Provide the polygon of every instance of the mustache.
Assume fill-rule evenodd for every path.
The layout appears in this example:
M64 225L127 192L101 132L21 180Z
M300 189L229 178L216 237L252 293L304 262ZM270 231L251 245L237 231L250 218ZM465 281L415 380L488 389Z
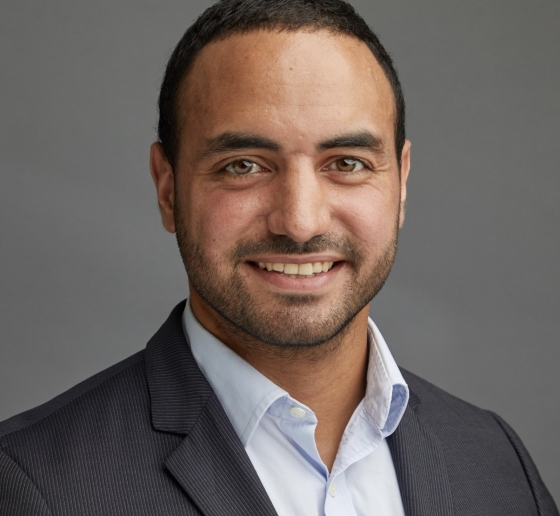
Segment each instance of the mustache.
M321 235L317 235L305 242L296 242L286 235L274 235L264 240L241 242L237 244L230 257L235 261L241 260L248 255L261 254L278 254L293 255L316 254L334 252L347 257L349 261L356 265L360 265L363 260L363 255L351 241L346 237L337 237L326 234Z

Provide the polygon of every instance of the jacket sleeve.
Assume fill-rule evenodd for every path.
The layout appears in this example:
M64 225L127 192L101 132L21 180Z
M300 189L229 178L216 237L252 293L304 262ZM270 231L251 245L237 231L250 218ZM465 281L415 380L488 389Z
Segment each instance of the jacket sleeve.
M527 450L518 436L515 432L501 417L491 411L490 414L494 417L505 433L516 451L531 488L540 516L560 516L558 510L552 497L542 480L538 471Z
M0 516L51 516L51 512L48 507L44 499L37 488L21 468L6 454L0 450Z

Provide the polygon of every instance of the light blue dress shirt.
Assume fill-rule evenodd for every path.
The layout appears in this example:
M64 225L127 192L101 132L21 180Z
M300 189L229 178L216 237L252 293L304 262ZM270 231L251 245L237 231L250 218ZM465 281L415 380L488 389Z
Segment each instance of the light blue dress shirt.
M366 395L355 411L344 432L331 473L320 459L314 437L317 420L312 410L290 397L288 393L273 383L206 330L198 321L187 303L183 318L184 330L189 340L194 357L219 399L248 454L279 516L405 516L393 463L385 437L394 432L405 410L409 395L408 388L381 334L371 319L368 324L369 354Z

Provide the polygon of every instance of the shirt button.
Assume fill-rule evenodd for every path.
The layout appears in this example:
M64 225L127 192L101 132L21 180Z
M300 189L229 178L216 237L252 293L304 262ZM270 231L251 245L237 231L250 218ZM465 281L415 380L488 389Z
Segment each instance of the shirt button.
M335 483L331 483L331 484L328 491L331 496L334 497L336 496L337 492L336 486Z
M299 407L292 407L290 410L290 414L294 417L300 419L305 417L307 415L306 414L305 410Z

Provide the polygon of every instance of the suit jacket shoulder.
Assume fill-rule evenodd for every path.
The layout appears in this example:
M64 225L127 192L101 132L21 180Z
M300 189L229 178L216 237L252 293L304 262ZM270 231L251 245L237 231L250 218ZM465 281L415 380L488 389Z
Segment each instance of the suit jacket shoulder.
M144 350L81 383L48 403L0 423L0 516L90 516L138 515L272 516L276 514L245 451L220 404L195 362L182 330L181 317L185 302L177 306Z
M145 372L145 354L143 351L96 375L43 405L12 418L0 424L0 514L4 516L66 514L129 514L119 511L114 497L120 481L136 492L137 503L129 503L132 514L157 514L156 508L151 506L157 499L158 475L153 473L155 468L162 469L161 453L171 453L180 441L180 437L167 434L154 434L150 422L150 405ZM146 507L152 507L153 512L145 511ZM121 489L119 494L124 495L126 490Z
M477 407L456 397L408 371L402 370L411 392L409 406L396 432L389 440L401 485L417 485L408 503L414 507L427 503L435 504L431 509L432 514L473 514L488 515L492 514L557 516L558 512L554 503L527 451L514 431L496 414ZM424 500L415 498L414 493L424 492ZM404 498L408 496L406 487L403 491ZM441 506L443 500L447 500L447 505Z
M37 407L12 417L0 423L0 443L9 440L10 433L30 431L34 425L50 418L56 418L57 411L71 410L75 407L87 402L88 396L95 396L96 390L118 386L110 384L112 378L126 376L128 369L140 365L143 369L144 349L134 355L108 368L81 382L70 389L49 401Z

